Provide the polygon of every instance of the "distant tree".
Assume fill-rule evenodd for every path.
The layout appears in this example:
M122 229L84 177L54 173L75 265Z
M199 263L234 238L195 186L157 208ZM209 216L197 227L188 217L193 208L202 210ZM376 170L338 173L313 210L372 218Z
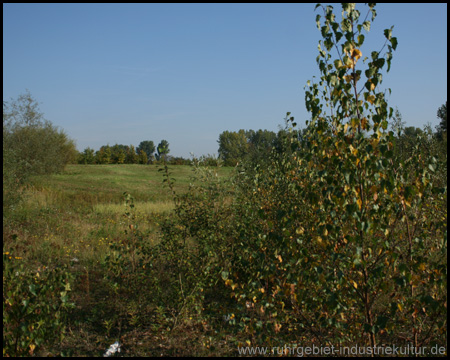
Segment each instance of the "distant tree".
M148 158L146 152L142 150L139 150L138 161L139 164L147 164L148 162Z
M84 151L79 154L78 163L81 164L94 164L95 160L94 154L94 150L88 147L84 149Z
M115 163L120 164L121 164L125 163L126 155L125 151L123 149L119 149L116 154L115 159L116 159Z
M398 136L399 134L403 133L405 126L406 123L402 120L402 115L398 109L399 108L396 108L391 125L391 127L394 133L394 136Z
M126 155L127 154L129 150L129 145L116 144L115 145L111 147L111 161L109 162L116 164L121 164L125 163Z
M437 117L441 120L439 125L437 127L437 135L439 139L443 139L444 132L446 135L447 131L447 100L446 103L441 106L438 110L437 113Z
M191 160L185 159L182 157L173 157L167 156L166 161L171 165L188 165L192 162L189 161Z
M39 109L39 104L27 90L15 100L3 103L3 122L4 146L5 150L13 152L18 161L26 163L27 173L31 175L34 174L47 174L62 171L66 164L76 161L77 153L74 141L67 136L64 131L57 128L49 121L45 119Z
M219 136L219 141L218 139L219 147L219 156L224 162L224 166L234 166L246 156L249 150L249 146L246 131L241 129L237 132L223 131Z
M169 144L167 140L161 140L161 141L157 147L157 152L156 157L158 161L161 160L165 159L169 152L170 152L169 148Z
M259 163L267 159L273 147L274 147L277 136L274 132L261 129L257 131L251 130L247 131L246 134L248 141L248 154L247 158L255 163Z
M423 130L419 128L417 128L413 126L409 126L404 128L403 136L409 138L413 140L419 136L419 135L423 134Z
M98 164L107 164L111 163L111 147L108 145L104 146L102 146L96 153L95 158L95 162Z
M138 145L137 150L138 154L141 150L144 151L146 154L149 162L150 161L153 159L153 155L155 151L155 146L153 142L154 141L145 140L147 141L143 141Z
M139 157L134 146L132 145L130 145L128 151L126 155L125 163L130 164L137 164L139 161Z

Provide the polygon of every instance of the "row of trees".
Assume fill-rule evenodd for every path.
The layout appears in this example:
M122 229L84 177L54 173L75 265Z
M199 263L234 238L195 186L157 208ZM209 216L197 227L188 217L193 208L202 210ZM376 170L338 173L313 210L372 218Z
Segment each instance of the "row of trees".
M218 142L219 144L219 158L223 161L225 166L235 166L239 163L246 160L256 164L258 164L267 160L272 150L279 152L283 151L283 139L286 135L286 130L282 129L276 133L272 131L264 130L241 130L237 131L225 131L220 134ZM437 117L441 120L434 132L428 124L424 129L412 126L406 126L406 122L402 121L402 116L399 110L396 110L392 125L395 135L398 150L407 146L411 146L416 140L420 136L427 134L434 137L444 145L446 145L447 137L447 102L437 110ZM300 131L300 136L305 132Z
M220 134L218 142L219 144L219 157L224 161L224 165L229 166L233 166L247 158L257 160L268 156L273 147L277 146L278 135L272 131L264 130L260 130L256 131L252 130L247 131L242 129L236 132L225 131Z
M103 146L96 152L92 148L88 147L84 151L79 153L78 160L78 164L146 164L151 163L155 160L168 160L168 155L170 151L168 140L162 140L156 148L156 153L153 141L147 140L141 142L136 149L133 145L127 146L129 145L116 144L112 146L107 145Z

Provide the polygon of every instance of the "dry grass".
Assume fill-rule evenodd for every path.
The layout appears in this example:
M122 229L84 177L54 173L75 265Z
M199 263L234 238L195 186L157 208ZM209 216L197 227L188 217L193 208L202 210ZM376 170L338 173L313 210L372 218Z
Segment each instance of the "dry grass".
M145 202L138 202L134 203L136 212L139 215L145 214L160 213L167 213L173 210L174 206L173 202L169 201L158 201L152 202L149 201ZM124 204L108 203L100 203L93 206L93 211L99 214L116 215L125 213L126 208Z

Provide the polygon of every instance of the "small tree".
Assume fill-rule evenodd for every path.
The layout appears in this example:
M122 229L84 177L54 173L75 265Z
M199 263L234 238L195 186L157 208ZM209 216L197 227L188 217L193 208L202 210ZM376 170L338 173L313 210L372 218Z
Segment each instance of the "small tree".
M218 152L220 157L224 162L224 166L235 166L238 162L243 160L248 153L249 149L249 145L247 137L245 130L242 129L236 132L225 131L219 135L219 141L218 139L219 147Z
M94 164L95 160L94 151L94 149L88 147L84 149L84 151L79 154L78 164Z
M148 158L146 152L143 150L139 150L139 156L138 154L139 161L138 159L139 164L147 164L148 162Z
M130 145L127 152L125 162L128 164L137 164L139 161L139 157L134 146L132 145Z
M435 158L421 148L427 142L418 134L415 145L407 158L396 160L393 151L394 133L387 130L394 109L388 107L384 91L380 90L383 69L390 70L392 55L397 46L397 39L392 36L392 28L384 30L385 42L381 49L364 58L361 50L367 34L376 15L375 4L370 4L364 18L354 4L344 3L342 7L342 19L338 22L332 6L318 6L324 13L315 18L323 39L319 42L317 62L321 75L318 83L307 82L305 97L306 107L312 116L303 134L296 130L294 118L287 114L291 126L287 129L282 153L273 152L272 161L254 175L243 170L239 173L247 185L234 203L236 236L229 259L230 266L221 275L244 310L237 322L251 339L269 345L269 340L276 342L295 328L314 340L315 346L337 343L344 345L357 344L374 348L381 343L400 343L417 348L436 340L444 344L446 339L446 187L438 187L436 174L439 165ZM272 336L258 337L261 326Z
M158 161L163 160L165 159L167 155L170 151L169 148L169 144L167 140L161 140L161 141L157 147L157 151L156 158Z
M111 147L108 145L104 146L102 146L96 153L95 158L95 162L98 164L110 164L111 162Z

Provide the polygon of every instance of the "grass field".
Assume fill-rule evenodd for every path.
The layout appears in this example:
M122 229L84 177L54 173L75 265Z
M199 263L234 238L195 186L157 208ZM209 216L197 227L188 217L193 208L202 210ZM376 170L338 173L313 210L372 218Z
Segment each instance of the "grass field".
M4 251L11 251L29 268L62 264L72 264L76 280L72 295L77 308L63 343L63 347L68 354L84 356L89 355L97 356L102 354L112 342L112 334L115 330L119 321L113 314L117 309L111 304L105 303L113 299L115 293L109 293L100 262L110 253L110 245L127 240L126 232L130 224L130 218L123 214L131 209L125 205L124 191L134 198L133 222L147 235L145 240L153 244L158 242L160 222L174 210L173 195L167 185L163 183L163 173L158 165L69 165L63 173L49 176L34 178L33 185L25 191L23 203L4 226ZM194 175L193 168L189 166L171 166L169 169L176 193L182 194L187 191ZM141 344L145 349L138 346L126 353L130 355L161 355L150 352L142 339ZM233 168L218 168L218 175L226 178L232 173ZM137 328L132 331L136 338L146 338L145 334ZM55 355L62 349L47 349L48 352L40 355ZM174 343L173 348L178 349L180 343ZM179 333L183 338L186 333ZM175 354L181 354L175 350Z

